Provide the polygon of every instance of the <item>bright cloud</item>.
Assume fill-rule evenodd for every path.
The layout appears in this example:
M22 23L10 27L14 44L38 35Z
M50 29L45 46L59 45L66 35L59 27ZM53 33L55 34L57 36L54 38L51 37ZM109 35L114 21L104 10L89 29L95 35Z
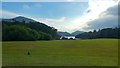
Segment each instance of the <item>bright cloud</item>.
M68 22L66 17L62 17L58 19L45 18L36 18L34 19L40 22L44 23L50 26L57 28L59 30L64 31L66 28L66 30L68 29L64 26L66 26L65 23L66 22Z
M1 14L3 18L10 18L18 16L21 16L19 14L7 11L3 10L0 10L0 16Z
M89 1L89 5L88 9L86 9L82 16L73 20L74 23L73 24L71 27L73 27L75 31L75 29L82 30L86 30L84 29L89 27L89 22L91 21L95 21L93 20L99 19L99 16L110 7L115 5L119 2L118 1L110 0L112 1L108 0L104 0L106 1L100 0L93 0L95 1L91 0ZM94 24L94 26L95 26L95 25Z
M56 23L61 23L65 21L66 17L63 17L59 19L55 19L45 18L39 18L39 20L47 23L52 22L50 23L54 23L58 22Z
M118 8L119 10L118 5L114 5L116 6L113 6L107 9L105 12L101 13L101 15L99 15L99 18L92 21L87 22L89 23L89 27L86 29L98 29L105 28L114 27L118 27L118 18L119 20L120 18L119 18L120 14L118 14Z
M12 18L19 16L22 16L36 20L36 19L29 16L24 16L26 15L19 14L12 12L4 10L0 10L0 15L2 15L2 18L9 18L7 19Z

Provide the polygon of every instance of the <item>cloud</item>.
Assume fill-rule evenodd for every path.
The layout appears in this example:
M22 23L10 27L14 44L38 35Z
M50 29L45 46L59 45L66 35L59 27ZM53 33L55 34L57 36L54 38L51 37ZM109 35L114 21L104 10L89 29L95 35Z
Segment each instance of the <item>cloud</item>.
M80 30L87 31L100 28L110 27L114 27L119 24L115 23L117 22L117 16L112 16L114 15L118 15L116 14L118 13L113 11L117 11L117 5L115 8L115 6L118 2L117 0L117 2L113 0L109 1L111 0L104 0L106 1L100 0L89 0L89 6L83 13L83 15L73 20L72 22L74 22L73 25L70 26L74 29L71 30ZM114 23L109 23L110 22L116 22ZM108 22L107 21L108 19Z
M49 18L34 18L38 21L41 22L53 27L57 28L58 30L65 31L65 28L67 31L67 28L65 27L67 23L65 22L67 22L67 18L66 17L62 17L57 19Z
M67 32L68 28L64 27L66 26L65 23L67 18L66 17L62 17L57 19L47 18L36 18L24 15L19 14L12 12L4 10L0 10L0 15L2 15L2 18L9 18L7 19L12 18L19 16L22 16L35 20L46 24L50 26L55 27L59 30L64 31L66 29Z
M28 18L32 19L37 20L37 19L30 16L27 16L23 14L20 14L9 11L4 10L0 10L0 15L2 15L1 19L2 18L7 18L8 19L13 18L19 16L27 17Z
M18 16L20 16L20 15L16 13L3 10L0 10L0 15L2 15L2 18L10 18Z
M65 21L66 17L61 17L60 19L56 19L44 18L40 18L37 20L47 23L51 23L49 22L54 23L61 23Z
M62 31L71 32L76 31L74 29L76 25L72 24L73 22L72 23L71 19L69 19L66 17L63 17L55 19L53 18L34 18L34 20L44 23L48 25L56 28L57 29L59 30L57 31Z
M107 9L107 11L103 13L106 13L107 15L120 15L120 14L118 14L118 11L120 11L120 6L119 8L120 4L118 4L116 5L111 7Z
M25 10L28 9L30 9L30 6L26 4L24 4L22 8Z
M109 28L114 27L118 27L118 19L120 19L119 16L120 18L120 14L118 14L118 10L119 8L120 9L119 7L118 9L118 5L118 4L109 8L98 16L100 17L92 21L89 21L88 23L89 27L83 29L93 29L91 30L96 29Z
M115 12L115 10L117 11L117 6L115 1L111 1L105 0L107 1L102 2L104 1L98 1L89 3L89 7L84 11L82 16L75 18L69 19L65 17L61 17L60 19L52 19L46 18L48 19L42 18L38 20L45 22L44 23L54 27L61 31L65 31L72 32L77 31L75 30L87 31L95 29L103 28L108 27L114 27L118 25L117 20L118 20L116 14L117 16L117 12ZM105 3L107 2L108 4Z
M33 8L41 8L43 6L40 4L35 4L31 6L32 5L24 4L22 7L23 10L25 10Z
M90 0L89 4L88 2L89 6L89 7L84 11L82 16L80 15L79 15L75 18L63 17L54 19L52 18L35 18L33 19L41 22L42 22L48 25L56 28L60 31L67 31L72 32L77 30L81 30L86 31L96 29L108 27L114 27L118 25L117 21L118 19L117 20L118 16L117 17L118 13L119 12L115 12L117 11L117 7L116 3L119 1L109 0L102 1L100 0ZM31 6L32 5L28 5L27 4L23 5L24 10L25 9L36 8L40 7L38 8L44 7L40 4L35 4ZM7 17L7 16L10 17L15 17L19 15L20 14L18 14L11 12L6 11L2 14L5 14L2 16ZM51 15L52 14L50 11L49 15ZM73 1L78 1L76 0L70 0ZM30 16L28 17L29 19L30 17ZM31 18L32 19L34 18Z

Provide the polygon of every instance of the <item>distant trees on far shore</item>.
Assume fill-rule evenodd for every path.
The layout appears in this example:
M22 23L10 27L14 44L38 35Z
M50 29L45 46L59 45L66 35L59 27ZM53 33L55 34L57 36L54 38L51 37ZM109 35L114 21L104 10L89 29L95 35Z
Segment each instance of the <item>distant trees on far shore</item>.
M103 38L119 38L120 40L120 28L106 28L96 31L95 29L93 32L91 31L80 34L76 35L76 38L86 39L90 39Z

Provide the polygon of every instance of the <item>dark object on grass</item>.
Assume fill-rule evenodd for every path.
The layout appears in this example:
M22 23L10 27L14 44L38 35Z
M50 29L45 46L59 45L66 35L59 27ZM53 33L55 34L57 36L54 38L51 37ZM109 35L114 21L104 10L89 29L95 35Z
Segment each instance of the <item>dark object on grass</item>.
M30 55L30 52L28 52L28 55Z

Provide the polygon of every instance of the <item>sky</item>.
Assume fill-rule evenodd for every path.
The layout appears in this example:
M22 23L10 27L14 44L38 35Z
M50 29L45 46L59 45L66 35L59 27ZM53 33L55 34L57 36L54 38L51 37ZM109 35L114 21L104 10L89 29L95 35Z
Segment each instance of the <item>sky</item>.
M2 9L0 9L0 15L2 15L2 18L13 18L18 16L22 16L30 18L48 25L54 27L59 31L70 32L70 33L76 31L88 31L96 29L96 30L99 29L113 27L117 27L118 25L118 20L119 16L118 11L118 2L120 1L116 0L88 0L90 1L84 0L85 1L79 0L63 0L59 2L60 1L51 0L49 1L47 0L43 2L42 3L43 0L40 2L37 2L41 0L35 0L37 1L32 2L30 1L34 1L33 0L29 0L30 2L24 2L21 0L20 1L22 2L16 2L19 0L4 0L2 3Z

